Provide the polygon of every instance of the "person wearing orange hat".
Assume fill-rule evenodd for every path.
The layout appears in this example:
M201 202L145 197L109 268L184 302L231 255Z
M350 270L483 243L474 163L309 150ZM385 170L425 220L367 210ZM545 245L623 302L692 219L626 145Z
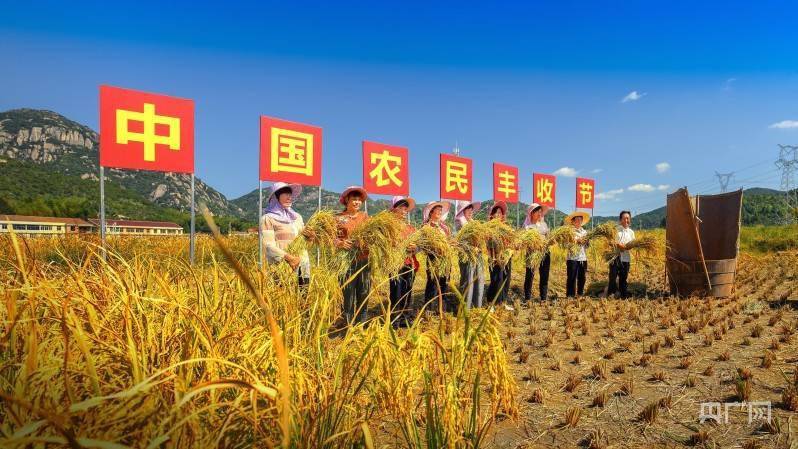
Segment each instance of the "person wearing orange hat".
M509 290L511 278L511 260L504 263L502 260L502 255L497 253L495 249L489 246L488 249L491 261L490 280L487 293L487 300L498 304L503 303L506 309L513 310L513 307L505 303L509 294ZM504 221L507 213L507 204L503 201L498 201L489 209L489 219Z
M367 306L366 302L371 286L370 279L371 271L368 265L368 250L364 248L357 248L357 252L352 263L341 279L344 302L343 306L344 318L348 324L361 323L366 321L367 315ZM352 250L354 244L350 238L353 231L367 220L368 215L360 210L368 196L365 190L358 186L353 186L344 190L339 199L340 204L344 206L343 210L335 215L338 234L334 245L340 250Z
M435 259L432 255L428 255L427 280L425 288L425 303L430 304L432 300L437 300L442 307L444 311L455 313L457 312L457 305L448 292L448 285L449 273L438 273L434 270L430 268L430 262ZM424 224L432 227L438 230L448 237L452 234L445 221L451 206L449 202L441 201L433 201L426 205L423 211L423 216Z
M292 241L301 234L311 237L309 231L305 230L302 216L292 209L293 202L297 199L302 191L302 186L298 184L289 184L277 181L272 187L272 191L267 200L267 206L263 212L260 222L264 252L268 264L286 263L297 273L299 286L307 285L310 274L310 264L307 250L295 255L288 252L287 250Z
M536 268L539 274L539 292L541 301L546 301L547 297L551 258L550 253L547 249L538 266L534 267L527 266L525 270L524 293L524 301L529 302L531 298L531 294ZM528 208L524 224L524 229L535 229L544 239L548 238L550 230L544 219L544 217L549 208L533 202Z
M409 244L407 256L398 272L389 279L389 289L391 308L391 322L394 327L408 327L412 321L412 289L419 264L415 254L416 250L415 245ZM405 225L402 231L402 239L406 240L415 231L415 227L407 221L408 212L415 207L415 202L411 197L395 196L392 199L391 211L403 221Z
M468 261L462 261L459 263L460 273L460 279L459 288L460 292L463 296L463 301L468 308L475 307L481 307L483 299L485 279L483 255L479 252L474 262ZM461 228L473 220L473 214L481 209L481 202L465 202L459 207L455 216L455 220L460 230Z
M566 297L582 296L584 293L584 288L586 281L586 275L588 267L587 260L586 251L588 244L585 238L588 232L582 227L590 220L590 216L587 212L581 211L576 211L565 217L564 224L574 227L577 241L575 249L569 252L566 263L567 280L566 283Z

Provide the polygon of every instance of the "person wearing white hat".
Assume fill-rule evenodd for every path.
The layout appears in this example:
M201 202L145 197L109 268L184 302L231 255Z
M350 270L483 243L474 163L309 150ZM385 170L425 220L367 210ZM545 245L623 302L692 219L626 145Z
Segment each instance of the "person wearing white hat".
M527 302L531 300L531 293L534 281L536 267L539 275L539 292L541 301L546 301L547 297L551 257L548 249L537 267L527 266L525 269L524 292L524 301ZM536 203L532 203L527 210L524 225L524 229L535 229L544 239L548 238L550 230L544 219L545 214L548 212L548 207Z
M566 285L566 297L582 296L584 293L584 288L586 281L586 275L588 267L587 261L586 250L588 243L585 239L587 232L583 227L590 219L590 215L586 212L580 211L576 211L565 217L564 224L569 225L574 227L577 241L575 249L569 252L566 263L567 278Z
M343 305L344 317L348 324L361 323L366 321L367 315L367 307L366 300L370 291L371 283L371 271L368 264L368 250L364 248L359 248L351 265L341 278L344 301ZM352 186L344 190L339 199L340 204L344 206L343 210L335 215L337 225L338 235L334 245L340 250L349 250L353 248L353 243L350 237L353 231L367 219L368 215L360 210L368 195L362 187Z
M419 264L415 254L416 249L415 245L409 244L407 256L398 272L389 279L389 289L391 308L391 322L394 327L408 327L413 320L412 307L412 289ZM393 196L391 204L391 211L399 217L405 224L402 234L402 239L406 240L415 231L415 227L407 221L407 215L415 206L415 202L411 197Z
M464 303L468 307L482 307L482 303L484 294L485 278L483 257L481 253L477 253L476 261L462 261L459 263L460 273L460 281L459 286L460 292L463 296ZM476 201L474 202L465 202L459 207L455 216L455 221L460 229L469 222L473 221L473 214L481 209L481 202Z
M428 256L427 279L425 290L425 303L428 304L435 300L442 304L444 311L457 313L457 304L452 300L451 296L448 292L448 285L449 273L438 273L434 270L430 268L430 261L435 259L430 255ZM448 237L452 234L445 221L451 206L449 202L441 201L433 201L426 205L423 211L424 224L432 227L438 230Z
M272 187L272 191L267 200L267 205L261 217L260 223L264 252L266 256L267 263L274 264L284 262L297 272L299 284L306 285L310 274L310 264L307 251L302 251L298 256L287 252L288 247L293 240L304 231L304 223L301 215L292 209L293 201L298 198L302 190L301 185L276 182Z
M507 310L513 310L512 306L504 302L508 299L511 279L511 260L508 260L505 264L502 260L501 254L497 254L494 249L489 247L488 250L491 261L490 282L487 292L487 300L495 302L496 304L505 303L504 306ZM492 205L489 211L489 219L496 220L505 221L507 212L507 204L503 201L498 201Z

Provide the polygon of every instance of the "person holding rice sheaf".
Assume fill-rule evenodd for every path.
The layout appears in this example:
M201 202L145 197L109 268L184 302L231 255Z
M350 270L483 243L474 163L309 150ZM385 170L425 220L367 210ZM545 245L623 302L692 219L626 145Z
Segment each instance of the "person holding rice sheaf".
M370 271L368 263L368 250L364 248L358 248L352 263L341 279L344 302L343 306L345 319L348 324L365 322L367 315L367 307L365 303L370 290ZM362 187L352 186L344 190L339 199L340 204L344 206L344 210L335 215L338 231L338 235L334 245L340 250L352 250L354 243L349 237L355 229L366 221L368 215L360 210L367 197L367 193Z
M310 274L310 263L307 251L303 251L297 255L289 254L287 250L292 241L302 233L307 238L312 237L311 232L304 230L304 223L301 215L292 209L293 202L300 194L303 188L298 184L289 184L277 181L272 187L272 191L267 200L267 206L261 219L261 228L264 253L268 264L276 264L284 262L290 266L297 273L299 286L307 285Z
M547 248L538 266L527 266L525 270L524 291L524 301L529 302L531 298L531 293L534 281L536 267L539 275L539 287L540 301L546 301L548 290L548 283L551 259L550 252ZM533 202L528 208L524 224L524 229L535 229L544 239L548 238L550 230L544 219L545 214L548 212L548 207Z
M476 307L481 307L484 294L485 275L484 270L484 262L481 253L477 253L475 261L462 261L459 263L460 273L460 281L459 288L465 304L467 308ZM481 202L465 202L459 208L455 216L455 220L460 230L465 225L473 220L473 214L481 208Z
M635 240L635 232L630 228L631 220L631 213L628 211L622 211L619 215L619 221L620 227L617 233L615 245L620 253L610 262L609 271L609 278L607 296L610 296L619 291L620 297L624 299L628 297L628 285L627 281L630 268L630 264L631 258L629 250L624 246Z
M507 299L509 292L511 277L511 259L505 262L503 259L504 254L500 254L498 249L493 247L489 244L488 250L491 261L490 282L487 293L487 299L497 304L504 303ZM489 219L504 222L507 211L507 204L503 201L498 201L492 205L489 211ZM503 304L507 310L513 310L513 307L508 304Z
M434 261L434 256L428 254L427 267L427 282L425 288L425 303L429 304L432 300L437 299L443 303L444 311L456 313L457 309L457 305L449 298L448 289L448 281L449 273L439 273L430 267L432 261ZM433 201L426 205L423 211L423 216L424 224L433 227L448 237L452 234L445 220L451 207L450 203L443 201Z
M407 255L402 266L397 273L390 278L389 285L391 308L391 320L394 327L407 327L413 320L411 308L412 298L412 289L419 264L415 254L416 246L412 243L407 246ZM415 202L411 197L393 196L391 210L395 214L404 222L405 226L402 232L402 241L407 240L415 230L414 226L407 221L408 212L415 207Z
M583 227L590 219L590 215L586 212L580 211L576 211L565 217L565 225L569 225L573 227L576 238L576 246L569 253L567 259L567 270L566 297L582 296L584 293L584 288L586 280L586 275L588 266L587 261L586 250L589 244L586 238L587 232Z

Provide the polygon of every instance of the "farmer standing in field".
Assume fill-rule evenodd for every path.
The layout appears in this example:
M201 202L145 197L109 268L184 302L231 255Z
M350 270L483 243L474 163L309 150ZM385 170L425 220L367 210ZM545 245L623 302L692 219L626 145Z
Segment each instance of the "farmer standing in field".
M619 291L620 297L624 299L628 297L628 285L627 281L630 268L630 263L631 259L630 252L624 247L635 239L635 232L630 228L631 220L631 213L628 211L622 211L619 215L619 221L620 227L617 233L615 245L621 253L611 261L609 267L609 276L607 296L610 296Z
M481 307L484 294L485 277L483 256L481 253L477 253L475 262L463 261L459 262L460 274L460 283L459 288L465 304L467 308L476 307ZM458 210L455 217L457 224L460 229L473 219L473 214L481 208L481 202L465 202Z
M582 296L584 293L584 288L586 280L586 275L588 266L587 261L586 250L588 243L586 239L587 232L582 226L590 220L590 216L587 212L579 211L575 211L565 218L565 224L573 227L575 232L576 240L576 247L569 252L566 263L567 274L566 289L566 297Z
M264 250L268 264L277 264L284 261L297 273L299 286L307 285L310 274L310 263L307 251L303 251L298 255L292 255L286 251L293 240L302 233L308 238L311 238L310 232L304 229L304 223L301 215L292 209L293 202L300 194L303 188L298 184L288 184L281 182L276 182L272 187L272 191L267 200L267 206L261 219L261 228L263 239Z
M496 249L489 246L488 249L491 261L490 282L487 293L488 301L492 301L497 304L504 303L504 307L508 310L513 310L513 307L505 303L507 299L509 292L511 277L511 259L505 263L502 259L503 255L498 253ZM491 206L489 213L489 220L496 220L505 221L507 210L507 204L503 201L498 201Z
M548 247L542 259L537 267L529 266L525 268L524 293L524 301L529 302L531 298L531 293L534 281L536 267L539 274L539 292L541 301L546 301L547 297L551 257ZM549 228L544 219L545 214L548 212L548 207L533 202L528 208L524 224L524 229L535 229L544 239L548 238L549 232Z
M425 290L425 303L430 304L430 301L436 299L443 302L444 311L455 313L457 312L457 305L450 297L448 293L448 281L449 273L438 273L430 266L434 258L432 255L428 255L427 280ZM445 221L451 206L450 203L443 201L432 201L423 210L423 216L424 224L428 225L440 231L447 237L451 236L451 231Z
M361 323L366 321L367 315L367 307L366 300L370 291L370 269L368 265L368 250L364 248L356 248L357 252L351 265L341 279L344 302L343 306L345 319L348 324ZM362 187L353 186L344 190L339 199L340 204L344 206L344 210L335 215L338 233L335 245L340 250L351 250L354 244L350 237L353 231L367 219L368 215L360 210L367 197L367 193Z
M391 319L393 327L408 327L413 318L411 308L412 304L412 290L416 273L420 265L415 255L416 249L415 244L409 244L407 250L407 254L403 264L398 273L392 276L389 281L389 287L391 307ZM402 240L407 240L411 234L415 231L415 227L407 221L408 212L415 207L415 202L411 197L393 196L391 211L399 217L405 224L402 234Z

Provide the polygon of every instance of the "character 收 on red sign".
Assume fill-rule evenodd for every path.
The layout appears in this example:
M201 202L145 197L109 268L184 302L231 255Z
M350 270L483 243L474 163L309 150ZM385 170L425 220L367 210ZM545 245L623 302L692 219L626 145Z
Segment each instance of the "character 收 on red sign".
M443 199L471 201L473 191L472 180L473 176L472 169L472 159L441 153L440 156L440 197Z
M593 209L595 205L595 180L586 178L576 178L576 208L586 208Z
M494 201L504 201L510 203L516 203L519 199L519 185L518 168L511 166L498 163L493 163L493 195Z
M264 180L317 186L321 184L322 136L322 129L318 127L269 117L261 116L260 123L260 180Z
M150 170L167 172L194 173L194 104L192 100L108 86L100 86L100 165L104 167Z
M409 196L409 160L407 148L382 144L374 142L363 141L362 145L363 153L363 185L366 191L374 194Z
M533 183L534 191L533 196L534 202L546 207L555 208L556 206L556 178L554 175L550 175L538 173L533 173Z

